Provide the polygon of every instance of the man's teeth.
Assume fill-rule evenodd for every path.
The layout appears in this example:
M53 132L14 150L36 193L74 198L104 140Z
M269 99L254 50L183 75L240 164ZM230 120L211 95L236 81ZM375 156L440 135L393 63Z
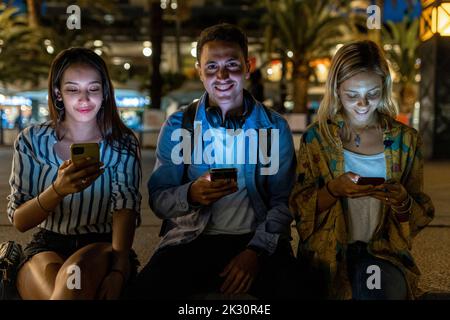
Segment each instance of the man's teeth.
M225 85L219 85L215 86L216 88L217 89L223 91L230 89L232 86L232 84L227 84Z

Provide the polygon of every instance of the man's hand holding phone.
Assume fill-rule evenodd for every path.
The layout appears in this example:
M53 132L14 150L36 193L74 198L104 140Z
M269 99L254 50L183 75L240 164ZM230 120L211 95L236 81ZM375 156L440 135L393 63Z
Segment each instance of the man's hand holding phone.
M210 205L221 198L237 191L238 189L237 182L233 179L219 179L211 182L211 172L207 172L200 177L191 184L188 194L188 200L191 204L198 205L196 204L205 205Z
M80 154L74 155L74 148L71 148L71 159L65 161L58 170L58 174L54 184L55 191L61 196L65 196L69 194L80 192L88 187L104 172L103 163L99 161L98 153L94 152L91 154Z

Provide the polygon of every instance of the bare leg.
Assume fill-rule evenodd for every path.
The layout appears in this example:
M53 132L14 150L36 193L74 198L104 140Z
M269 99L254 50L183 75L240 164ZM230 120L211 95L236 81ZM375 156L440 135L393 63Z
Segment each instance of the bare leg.
M103 242L90 244L80 249L67 259L60 269L56 277L54 289L51 299L59 300L70 299L95 299L97 295L98 290L109 270L111 265L112 249L111 243L105 243ZM78 266L80 271L80 279L81 289L76 288L70 289L68 285L68 280L74 273L72 269L74 265Z
M35 255L21 267L18 273L16 285L21 298L26 300L30 299L34 300L49 299L53 292L56 278L59 270L64 263L64 258L56 253L51 251L42 252Z

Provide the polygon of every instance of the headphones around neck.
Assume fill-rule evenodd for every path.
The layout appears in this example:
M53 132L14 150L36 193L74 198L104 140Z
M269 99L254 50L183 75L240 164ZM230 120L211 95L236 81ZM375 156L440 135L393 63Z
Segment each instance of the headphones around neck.
M235 112L231 111L226 114L225 119L223 119L222 110L217 106L206 107L206 113L207 119L209 123L213 128L217 128L222 127L226 129L232 129L236 130L242 128L246 119L247 112L245 110L243 113L239 112Z

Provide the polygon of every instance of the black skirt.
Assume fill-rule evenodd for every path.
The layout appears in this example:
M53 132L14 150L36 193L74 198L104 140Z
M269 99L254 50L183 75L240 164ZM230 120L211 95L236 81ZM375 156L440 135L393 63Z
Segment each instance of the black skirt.
M112 243L112 233L93 233L77 235L65 235L57 233L44 229L39 228L39 231L34 234L31 241L24 249L24 259L21 264L22 265L35 255L42 252L51 251L60 255L66 259L77 251L85 246L93 243L104 242ZM130 275L129 280L136 278L138 267L140 265L135 251L131 249L129 258L130 260Z

